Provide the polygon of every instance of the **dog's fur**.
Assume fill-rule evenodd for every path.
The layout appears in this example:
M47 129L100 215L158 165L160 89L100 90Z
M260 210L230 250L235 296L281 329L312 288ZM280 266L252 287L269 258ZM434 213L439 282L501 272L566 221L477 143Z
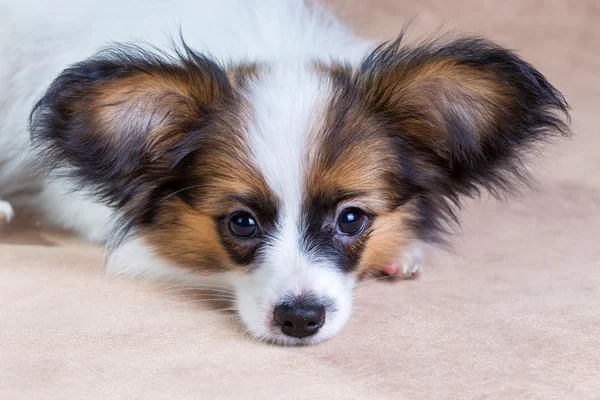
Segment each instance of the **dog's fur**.
M109 241L108 270L112 273L231 286L235 292L235 308L253 335L278 342L296 344L322 341L338 333L350 316L352 288L357 279L383 272L409 276L421 267L423 243L443 243L446 223L456 220L454 211L462 196L472 196L482 187L498 194L524 178L522 163L531 146L556 134L568 135L566 101L537 70L511 52L479 37L444 37L409 46L400 38L378 46L359 38L318 5L286 0L232 1L85 0L56 2L0 0L0 149L0 196L20 207L38 209L56 226L73 229L93 241ZM326 320L314 335L301 338L284 335L272 315L276 305L308 302L325 308ZM235 235L235 218L252 218L257 232L247 239ZM349 234L339 225L348 212L362 223L360 230ZM12 212L7 201L0 204L7 219ZM168 33L179 35L185 38L170 42Z

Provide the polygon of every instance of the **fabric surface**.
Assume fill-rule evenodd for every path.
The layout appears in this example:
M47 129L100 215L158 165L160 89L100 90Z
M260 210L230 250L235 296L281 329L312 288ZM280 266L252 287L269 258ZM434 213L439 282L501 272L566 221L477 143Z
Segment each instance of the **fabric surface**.
M41 230L23 220L0 233L0 399L47 398L282 398L402 399L432 398L585 399L600 398L600 130L600 4L596 1L393 0L353 1L337 0L329 3L363 34L377 39L391 39L408 19L416 15L411 38L430 33L444 23L442 30L457 29L485 35L515 50L537 67L564 93L572 107L574 139L561 141L535 160L539 186L505 203L487 198L468 202L463 213L463 229L453 237L454 252L433 255L420 280L367 283L356 288L356 310L347 328L337 337L316 347L288 348L271 346L249 338L235 315L165 286L104 278L101 250L68 236Z

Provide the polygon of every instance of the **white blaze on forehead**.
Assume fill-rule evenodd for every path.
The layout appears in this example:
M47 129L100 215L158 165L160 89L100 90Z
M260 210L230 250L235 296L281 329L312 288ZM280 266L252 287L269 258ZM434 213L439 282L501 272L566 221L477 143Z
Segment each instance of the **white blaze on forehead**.
M280 201L279 220L284 235L291 234L290 229L297 229L300 219L303 185L307 171L308 153L315 150L310 148L309 136L317 130L324 119L326 108L331 97L332 89L331 81L322 74L318 74L310 65L280 65L266 71L250 90L250 102L254 112L248 131L251 150L255 161L271 189Z
M237 306L241 318L256 336L292 344L292 339L283 335L277 327L273 327L273 310L276 305L292 297L305 294L311 294L321 301L328 303L326 323L310 340L319 341L333 336L344 326L350 314L352 299L353 278L335 267L330 260L319 259L303 252L301 227L303 192L311 158L315 155L317 142L313 137L321 129L333 91L331 80L315 71L310 65L298 66L284 65L266 70L249 88L248 99L253 111L247 132L250 148L255 164L278 200L277 225L262 249L262 257L251 273L236 277L230 283L236 288Z

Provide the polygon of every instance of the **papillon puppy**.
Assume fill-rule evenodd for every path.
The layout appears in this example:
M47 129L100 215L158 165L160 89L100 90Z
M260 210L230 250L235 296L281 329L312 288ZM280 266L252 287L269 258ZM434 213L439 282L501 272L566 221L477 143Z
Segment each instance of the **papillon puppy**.
M317 343L338 334L351 315L353 286L360 278L382 274L411 278L423 266L423 245L443 243L461 199L487 189L500 194L527 176L522 164L533 146L555 135L569 135L566 99L536 69L514 53L480 37L443 36L407 45L403 36L381 44L360 38L320 5L296 0L107 0L100 2L89 0L0 0L0 212L5 222L13 216L13 208L42 212L49 224L73 230L91 240L107 243L108 273L227 287L235 292L235 310L252 335L279 344Z

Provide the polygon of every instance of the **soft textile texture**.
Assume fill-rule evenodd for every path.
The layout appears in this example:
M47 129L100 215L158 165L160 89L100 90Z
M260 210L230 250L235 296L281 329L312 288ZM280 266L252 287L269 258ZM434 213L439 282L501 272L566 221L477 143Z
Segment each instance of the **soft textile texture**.
M485 35L515 50L541 70L566 96L573 108L574 139L560 142L535 160L539 186L504 204L487 198L466 204L463 229L453 239L454 253L434 255L418 281L370 282L356 289L356 312L341 336L315 347L281 348L251 340L236 317L179 292L166 292L166 287L104 278L101 250L65 235L40 230L22 221L0 233L0 398L340 398L407 399L426 398L600 398L600 91L600 7L596 1L492 1L380 0L369 2L335 0L331 4L363 34L380 40L393 37L408 18L417 14L411 37L429 33L444 23L443 31L453 28Z

